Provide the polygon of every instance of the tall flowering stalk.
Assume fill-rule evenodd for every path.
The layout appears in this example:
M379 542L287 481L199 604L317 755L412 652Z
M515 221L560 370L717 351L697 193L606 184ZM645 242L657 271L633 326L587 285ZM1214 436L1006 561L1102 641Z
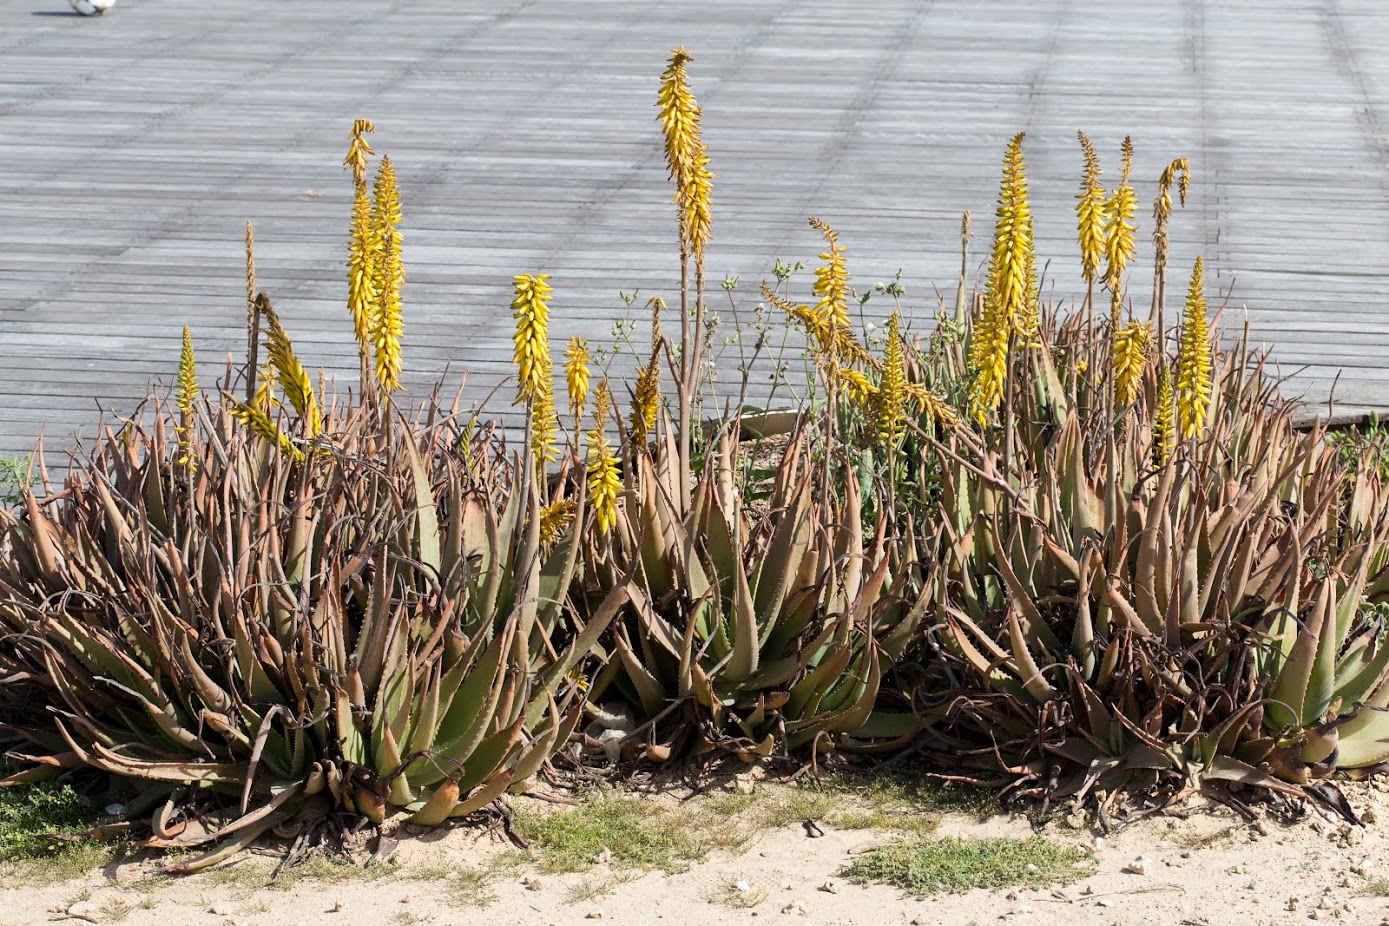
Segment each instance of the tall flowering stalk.
M1179 427L1182 439L1190 439L1199 436L1206 421L1212 385L1212 365L1206 303L1203 287L1203 260L1197 257L1192 274L1179 339L1175 388Z
M900 312L894 312L887 325L885 350L880 381L871 401L871 423L877 439L885 444L892 445L900 439L905 429L907 407L909 398L905 370L905 358L900 331Z
M605 378L598 385L595 391L594 428L588 432L588 446L586 466L588 477L588 490L598 530L603 533L610 531L616 524L616 501L622 485L617 458L609 444L606 431L612 403L608 382Z
M256 277L254 253L254 231L252 223L247 221L245 232L245 265L247 312L247 345L248 351L246 371L246 400L251 401L254 394L256 379L256 372L259 367L259 337L260 323L256 307Z
M554 400L553 385L549 374L550 370L547 362L545 380L536 393L532 402L531 441L532 458L537 468L542 470L547 464L558 460L557 442L558 418Z
M1018 133L1010 142L1005 153L999 200L996 212L996 226L982 316L975 325L970 346L971 390L971 413L982 424L986 423L990 412L1002 402L1007 376L1010 344L1016 334L1029 341L1035 317L1036 283L1032 225L1022 147L1024 133Z
M234 419L243 426L274 446L276 450L297 462L304 460L304 454L293 442L275 423L263 409L254 404L234 403L231 412Z
M517 370L518 388L516 402L520 404L534 398L550 375L550 359L548 343L549 299L553 291L548 284L549 274L522 274L514 277L514 296L511 307L515 322L513 362Z
M552 363L548 345L549 297L553 291L548 284L549 275L520 274L513 278L514 296L511 306L515 322L513 362L517 370L518 387L516 404L529 403L532 455L538 467L556 459L554 447L557 418L553 398Z
M1157 404L1153 418L1151 457L1153 468L1160 468L1166 464L1170 456L1173 442L1173 422L1174 400L1172 377L1168 365L1164 362L1161 369L1157 397Z
M1130 323L1120 330L1115 340L1112 375L1115 386L1116 407L1122 408L1134 402L1152 347L1152 329L1149 323L1135 321Z
M584 414L591 378L590 364L592 359L585 340L575 337L570 339L564 354L565 359L564 366L570 414L575 418L576 427Z
M1154 202L1154 281L1153 312L1157 318L1159 332L1163 332L1165 306L1166 270L1168 256L1167 222L1173 210L1172 187L1177 186L1180 204L1185 207L1190 185L1190 174L1188 158L1179 157L1170 162L1160 176L1158 194Z
M712 182L715 176L708 168L709 158L701 137L701 112L689 85L686 65L694 59L682 45L673 50L661 79L657 102L658 116L665 138L665 154L670 178L674 185L679 228L681 277L681 335L679 381L677 385L679 412L679 470L682 511L689 506L692 479L692 417L701 371L704 323L704 255L712 224ZM691 334L690 290L690 265L692 258L695 272L693 338Z
M369 251L372 269L371 284L375 299L369 322L374 349L376 378L382 391L387 393L401 389L400 378L403 367L401 340L404 328L401 296L405 275L400 243L401 203L395 171L389 156L384 156L379 164L373 191L374 197L370 215Z
M1126 136L1122 144L1123 164L1120 184L1111 194L1105 205L1106 220L1105 229L1105 253L1107 261L1104 282L1111 295L1111 338L1117 336L1121 320L1123 299L1123 277L1126 267L1136 253L1136 228L1132 223L1137 207L1137 197L1130 183L1133 155L1132 139Z
M1099 277L1105 249L1105 228L1108 217L1105 190L1100 180L1102 172L1098 157L1088 137L1078 130L1077 136L1084 153L1084 169L1076 206L1078 237L1082 263L1082 272L1087 284L1086 306L1087 312L1092 308L1095 283Z
M175 405L180 414L180 422L176 429L178 440L178 451L177 464L192 468L195 464L191 449L192 420L196 402L199 395L199 387L196 374L196 363L189 326L184 326L175 393Z
M825 263L815 270L815 281L812 287L812 293L821 298L814 309L833 327L850 328L851 322L848 311L849 292L847 267L844 257L845 247L838 243L837 233L824 221L811 217L808 223L823 235L827 248L819 256Z
M354 121L344 167L352 171L354 186L354 199L349 237L348 270L348 307L353 323L354 334L359 350L360 379L362 394L366 395L370 386L372 346L375 307L378 299L375 283L376 268L373 253L372 206L367 184L367 157L375 153L364 136L375 129L369 120L358 119Z
M306 425L309 437L319 437L322 432L321 418L311 379L307 370L295 352L288 335L266 297L262 293L260 309L269 326L268 349L269 358L284 392L295 412Z

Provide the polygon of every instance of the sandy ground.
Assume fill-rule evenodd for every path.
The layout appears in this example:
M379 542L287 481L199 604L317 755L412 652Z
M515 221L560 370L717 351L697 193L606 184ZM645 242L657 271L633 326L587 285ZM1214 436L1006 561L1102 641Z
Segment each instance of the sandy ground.
M150 876L150 861L129 861L71 880L13 885L0 892L0 925L9 926L47 922L236 926L324 923L345 926L512 924L535 926L605 922L646 926L661 922L691 926L770 920L777 924L949 925L998 923L1079 926L1083 924L1191 924L1291 924L1327 920L1345 924L1389 924L1389 898L1371 893L1389 874L1389 782L1346 786L1353 806L1371 821L1364 829L1350 829L1315 810L1305 821L1290 825L1263 818L1253 827L1220 810L1142 821L1105 838L1056 824L1046 831L1047 838L1091 847L1096 865L1093 875L1061 888L966 893L917 899L885 886L859 886L844 879L841 868L857 853L900 837L892 833L824 827L825 836L811 839L799 823L761 831L739 852L717 851L682 873L615 871L600 862L584 874L545 874L526 864L496 870L482 886L466 877L508 849L500 841L463 828L404 841L387 875L296 879L290 887L266 885L267 860L253 858L229 869L174 880ZM982 821L965 814L945 813L938 834L966 836L1029 836L1031 829L1022 817L1000 815ZM1147 860L1146 874L1125 870L1141 857Z

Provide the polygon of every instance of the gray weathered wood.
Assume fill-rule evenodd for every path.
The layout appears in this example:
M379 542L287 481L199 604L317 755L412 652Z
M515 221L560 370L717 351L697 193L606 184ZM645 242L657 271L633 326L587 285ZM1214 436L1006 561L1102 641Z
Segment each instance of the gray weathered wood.
M666 0L537 0L303 3L124 0L105 18L64 17L62 0L0 6L0 455L27 451L46 422L50 448L94 427L97 405L128 413L151 381L172 376L182 324L191 324L209 387L239 343L245 308L240 245L244 221L256 222L260 285L272 295L307 361L353 380L342 263L351 184L339 165L352 118L376 120L375 145L399 166L405 205L408 383L421 396L449 364L473 370L468 396L480 397L506 373L511 275L552 272L554 336L603 342L628 311L617 291L651 294L676 295L675 231L652 103L668 49L683 42L697 55L691 72L718 181L710 281L736 274L743 321L751 321L757 284L776 258L812 262L820 247L805 218L819 214L837 227L861 289L903 270L909 304L922 319L954 291L960 211L973 210L983 256L1002 149L1012 132L1024 129L1039 248L1058 299L1079 291L1072 214L1080 162L1075 129L1090 133L1113 180L1123 135L1137 143L1141 248L1132 276L1134 303L1147 314L1150 204L1161 165L1183 153L1193 161L1193 202L1172 217L1171 318L1195 255L1205 255L1213 304L1234 284L1225 320L1238 327L1247 306L1256 338L1271 342L1290 387L1324 408L1331 385L1349 409L1389 407L1389 319L1384 308L1389 262L1389 8L1375 0L1147 4L1006 0ZM724 383L736 378L737 353L724 354ZM866 310L878 318L890 307L879 297Z

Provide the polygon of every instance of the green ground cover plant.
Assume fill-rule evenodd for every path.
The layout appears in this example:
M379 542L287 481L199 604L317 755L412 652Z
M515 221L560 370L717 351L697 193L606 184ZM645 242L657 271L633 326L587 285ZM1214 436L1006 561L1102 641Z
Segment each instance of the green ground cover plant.
M1389 596L1389 497L1376 447L1301 429L1245 337L1223 346L1207 306L1202 260L1191 268L1181 312L1166 312L1167 224L1192 183L1182 157L1159 176L1153 210L1154 276L1150 309L1136 313L1126 274L1138 246L1132 144L1125 138L1117 185L1106 191L1097 154L1085 135L1077 222L1086 296L1065 311L1040 299L1022 134L1007 143L984 284L970 292L967 214L956 303L909 331L901 281L857 293L837 231L816 217L808 225L823 247L808 288L780 261L762 288L739 402L714 402L720 323L705 293L714 178L682 47L661 78L657 103L676 207L679 274L667 301L656 297L632 382L620 381L608 349L574 339L555 360L549 336L550 278L536 267L513 278L515 397L526 428L511 444L499 423L435 396L411 405L402 392L406 210L388 156L372 165L371 122L353 124L346 161L355 190L348 245L347 304L361 362L355 391L315 382L270 297L256 286L252 230L247 231L247 361L205 390L186 328L174 389L75 459L61 488L42 477L0 515L0 705L19 787L88 769L107 775L126 809L88 834L170 851L170 873L216 865L273 831L289 841L288 861L366 827L478 819L537 779L666 768L700 775L727 761L787 769L916 757L935 781L985 788L1036 809L1094 810L1102 821L1155 811L1199 791L1246 814L1250 800L1322 801L1354 820L1333 779L1377 773L1389 760L1389 654L1382 615ZM745 414L748 375L759 356L784 371L796 357L806 377L784 384L799 406L781 416ZM881 326L862 313L877 296L894 300Z
M1093 870L1093 860L1078 848L1057 844L1036 836L1025 838L938 838L929 836L876 849L857 858L844 869L847 876L856 881L889 884L909 893L922 896L939 893L960 893L978 888L995 889L1062 885L1079 879Z

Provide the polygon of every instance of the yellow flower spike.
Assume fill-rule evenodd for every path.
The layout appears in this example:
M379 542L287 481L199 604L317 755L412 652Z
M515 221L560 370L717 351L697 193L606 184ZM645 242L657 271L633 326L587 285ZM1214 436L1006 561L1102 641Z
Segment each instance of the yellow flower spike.
M1160 373L1157 403L1153 418L1151 458L1153 467L1160 468L1166 464L1170 456L1173 440L1173 414L1174 400L1172 379L1169 368L1164 362Z
M262 315L269 325L268 350L270 361L276 372L282 388L296 414L307 422L309 437L318 437L322 432L321 418L311 379L307 370L295 353L289 337L268 300L262 294L260 306Z
M1117 406L1124 407L1135 401L1139 384L1146 368L1153 341L1152 327L1147 323L1134 321L1122 328L1116 336L1112 371Z
M371 121L364 119L355 119L349 137L349 149L343 163L344 167L352 171L354 180L357 185L364 188L367 169L367 157L375 153L364 136L375 131L375 126Z
M397 235L392 231L385 233L380 263L381 271L379 279L380 288L376 311L372 320L371 339L375 349L375 374L382 391L389 393L400 389L403 366L403 354L401 344L404 329L403 316L400 294L403 272Z
M654 349L649 362L645 367L638 370L633 395L630 423L630 435L633 446L644 446L655 428L659 410L660 395L659 380L659 351Z
M588 432L588 453L587 458L588 490L599 532L607 533L616 525L616 504L622 485L617 459L609 445L606 430L607 420L611 410L611 396L606 378L598 384L595 397L594 428Z
M1125 269L1136 253L1136 227L1131 223L1137 209L1137 197L1130 183L1133 155L1132 139L1126 136L1123 143L1123 166L1120 184L1111 194L1106 203L1105 250L1107 261L1104 282L1111 295L1111 319L1112 331L1117 334L1122 306L1123 277Z
M577 420L581 418L585 409L591 376L589 365L592 359L585 340L575 337L570 339L564 354L565 360L564 364L570 412Z
M1080 192L1077 196L1076 214L1083 275L1089 285L1093 286L1099 276L1101 260L1105 252L1105 230L1107 219L1105 190L1099 179L1102 173L1098 158L1090 141L1084 133L1078 131L1077 136L1083 150L1085 163Z
M373 255L373 237L371 225L371 204L366 192L365 184L360 184L355 194L348 250L348 306L363 368L372 352L372 332L375 322L378 294L375 287L375 269Z
M840 371L839 384L853 402L871 416L874 401L878 388L865 373L855 369L844 369Z
M811 217L808 223L824 236L828 248L818 256L827 263L815 270L815 281L812 287L812 293L821 298L814 310L826 318L832 327L849 329L851 322L848 312L849 287L846 264L843 255L846 248L838 244L837 234L828 224L817 218Z
M794 304L777 294L764 280L761 287L763 298L773 306L802 324L815 341L811 348L823 359L832 354L835 340L833 331L825 317L815 312L805 305Z
M1199 436L1205 424L1212 387L1212 364L1206 302L1203 289L1203 260L1197 257L1191 278L1179 339L1175 388L1180 435L1184 440Z
M661 318L667 307L663 298L658 296L650 298L647 305L651 310L651 345L653 352L660 348L662 340Z
M878 440L885 444L892 444L901 438L905 427L908 397L905 370L905 357L900 332L900 312L894 312L888 322L884 357L881 378L872 402L871 415L872 425Z
M400 377L403 367L401 343L404 327L401 294L405 279L405 274L401 250L401 234L397 227L401 220L401 203L396 176L391 159L386 155L379 164L373 191L373 199L369 213L369 233L366 250L370 274L370 291L374 298L366 321L375 353L375 373L380 388L387 393L401 389Z
M274 396L274 390L276 383L276 377L275 370L272 364L268 364L260 370L257 384L252 401L254 406L268 413L279 404Z
M232 406L231 414L239 423L273 445L282 453L297 461L303 461L304 455L283 431L274 423L263 409L255 405L237 402Z
M516 403L520 404L536 396L549 376L551 367L548 343L548 324L549 318L548 299L553 291L548 284L549 274L521 274L513 278L515 295L511 307L515 321L513 364L517 367L518 389Z
M962 423L954 409L941 398L920 384L908 383L906 388L908 399L916 410L927 415L936 426L944 428L959 428Z
M184 326L182 336L182 346L176 384L176 406L183 415L192 415L199 393L199 387L196 374L196 363L189 326Z
M974 327L970 351L970 366L973 378L971 393L971 413L982 424L986 423L990 412L1002 401L1007 372L1010 341L1015 333L1022 343L1030 344L1035 337L1037 324L1035 262L1032 224L1022 149L1024 133L1017 133L1006 149L996 217L995 237L986 288L984 313Z
M670 178L676 189L674 200L679 212L682 248L702 264L705 245L710 235L712 184L715 175L708 170L707 149L701 141L701 112L689 86L686 65L694 59L682 45L671 53L666 71L662 74L657 106L665 140L665 152Z
M570 497L549 504L542 508L540 514L540 543L547 547L551 547L560 540L572 522L577 509L576 501Z
M547 357L540 383L535 392L532 403L531 425L532 429L531 439L533 460L542 471L546 464L557 461L556 436L558 425L557 414L553 398L553 387L549 362Z
M195 464L192 454L189 437L195 405L199 396L199 389L196 373L196 363L189 327L184 325L182 336L182 344L176 381L175 404L180 413L180 422L174 429L177 436L178 456L175 463L192 468Z

